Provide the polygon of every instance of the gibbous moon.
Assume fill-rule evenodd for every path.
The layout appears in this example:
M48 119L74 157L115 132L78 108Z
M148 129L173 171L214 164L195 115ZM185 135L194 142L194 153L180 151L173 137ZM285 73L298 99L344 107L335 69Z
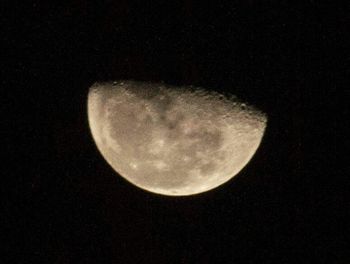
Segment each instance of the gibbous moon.
M255 153L261 141L266 125L267 120L266 115L253 107L242 103L235 97L227 97L215 92L208 92L201 88L192 87L178 87L157 83L148 83L132 81L121 81L110 83L96 83L90 89L88 96L88 116L91 132L98 148L102 155L115 171L131 183L145 190L163 195L178 196L192 195L207 191L217 187L228 181L243 169Z

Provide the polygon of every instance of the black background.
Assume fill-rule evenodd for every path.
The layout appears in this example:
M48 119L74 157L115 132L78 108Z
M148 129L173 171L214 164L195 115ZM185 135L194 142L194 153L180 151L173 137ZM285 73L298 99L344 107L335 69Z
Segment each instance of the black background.
M7 78L2 79L3 150L6 156L4 175L9 177L3 185L7 198L3 202L3 263L285 263L350 263L349 249L346 245L345 193L348 189L335 168L339 116L333 111L344 112L338 105L337 83L345 82L346 64L344 58L346 23L345 5L325 5L319 1L303 1L302 5L285 1L214 1L210 3L187 1L86 1L75 0L55 4L51 2L12 3L5 7L3 39L8 47L4 50L2 71ZM115 174L96 149L87 124L86 101L89 87L95 82L120 79L159 81L175 85L195 85L221 92L232 93L255 105L269 115L268 127L258 151L246 168L231 181L212 191L189 197L164 197L137 189Z

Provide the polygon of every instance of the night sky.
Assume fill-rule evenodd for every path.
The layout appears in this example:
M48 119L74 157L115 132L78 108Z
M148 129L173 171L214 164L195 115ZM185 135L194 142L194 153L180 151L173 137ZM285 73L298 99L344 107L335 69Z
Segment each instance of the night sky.
M336 167L340 115L333 114L346 112L338 103L337 82L346 82L344 77L349 60L345 64L343 55L346 11L344 7L323 4L319 1L303 1L302 5L285 1L214 1L210 4L191 1L76 1L55 4L50 1L5 4L4 27L2 38L5 42L2 71L7 78L2 79L2 138L6 140L2 147L6 157L3 173L6 179L2 185L6 195L2 203L3 253L0 257L0 263L273 263L350 263L350 253L346 241L345 194L348 190L342 169ZM91 136L87 120L87 92L95 81L108 81L120 79L163 82L173 85L193 85L224 93L231 93L256 106L268 115L268 125L260 147L250 163L231 181L209 192L189 197L169 197L153 194L134 187L116 174L99 153Z

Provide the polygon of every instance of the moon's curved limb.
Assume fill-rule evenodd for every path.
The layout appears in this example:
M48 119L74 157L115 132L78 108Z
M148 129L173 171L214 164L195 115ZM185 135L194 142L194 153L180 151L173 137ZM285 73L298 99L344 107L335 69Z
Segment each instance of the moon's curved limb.
M132 81L122 81L110 83L96 83L90 89L88 97L88 116L91 132L98 148L109 164L122 176L133 184L143 189L156 193L167 195L190 195L210 190L228 181L240 171L249 161L257 150L265 130L267 119L265 114L250 106L240 103L235 97L227 98L217 93L209 93L201 88L176 87L157 83L147 83Z

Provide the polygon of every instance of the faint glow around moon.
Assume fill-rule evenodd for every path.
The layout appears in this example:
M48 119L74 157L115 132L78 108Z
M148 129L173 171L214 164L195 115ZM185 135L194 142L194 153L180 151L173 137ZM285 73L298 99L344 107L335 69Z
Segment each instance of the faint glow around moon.
M241 103L234 97L228 98L215 92L207 92L203 88L185 87L177 87L156 83L148 83L132 81L121 81L110 83L96 83L90 89L88 97L88 116L91 132L98 148L102 155L115 171L131 183L145 190L160 194L176 196L197 194L215 188L231 179L247 164L257 150L263 136L267 120L266 115L251 106Z

